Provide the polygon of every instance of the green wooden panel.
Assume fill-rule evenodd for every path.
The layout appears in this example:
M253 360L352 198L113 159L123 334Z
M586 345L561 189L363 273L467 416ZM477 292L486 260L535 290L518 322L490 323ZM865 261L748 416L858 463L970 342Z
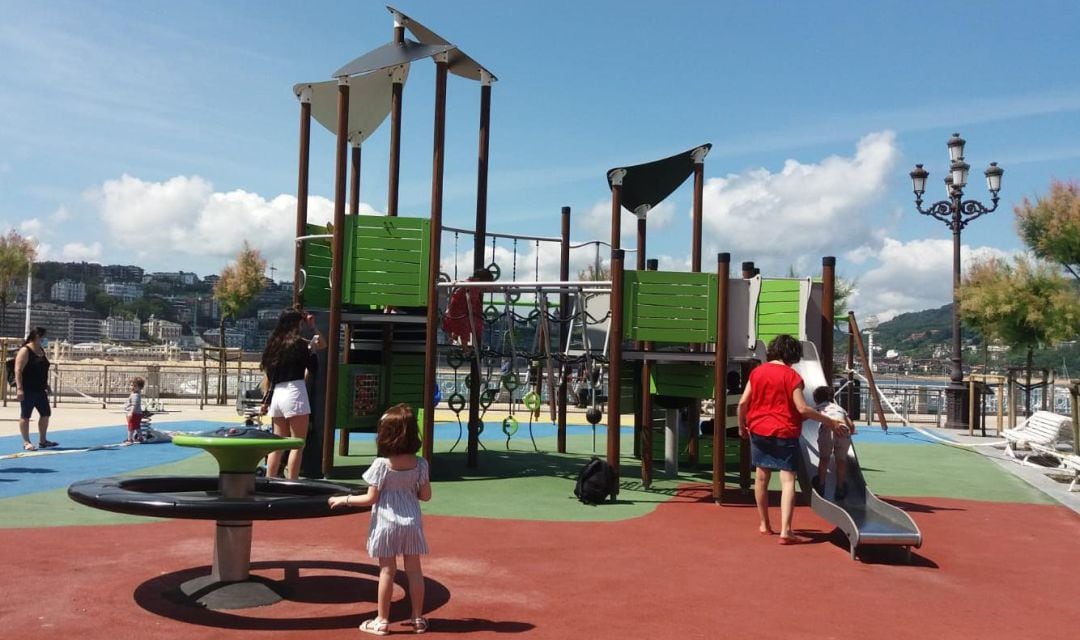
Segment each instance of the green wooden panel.
M388 395L388 406L404 402L410 404L415 412L423 403L424 363L424 356L420 354L393 354L391 361L387 366L386 374L389 386Z
M675 342L681 344L700 342L715 343L717 280L716 274L654 271L626 271L624 275L624 336L632 340Z
M301 293L301 303L308 308L328 308L330 300L330 285L329 278L332 266L330 240L326 239L314 239L303 242L303 267L305 274L305 284L304 289ZM308 224L306 228L306 235L321 235L327 233L327 227Z
M767 343L780 334L787 334L798 337L802 310L800 304L801 281L789 279L762 279L757 311L757 331L758 339Z
M714 393L714 386L713 367L699 363L658 363L651 366L650 390L653 394L677 397L700 398L712 398Z
M361 285L390 285L399 286L412 284L416 279L415 273L390 272L354 271L352 281L354 286Z
M345 301L351 305L398 306L424 307L427 303L431 235L429 219L379 216L347 216L345 229L346 253L350 258L350 265L345 274Z
M360 257L355 259L352 264L353 270L362 272L367 271L378 271L394 273L415 273L416 267L414 264L406 262L388 262L384 260L375 258Z

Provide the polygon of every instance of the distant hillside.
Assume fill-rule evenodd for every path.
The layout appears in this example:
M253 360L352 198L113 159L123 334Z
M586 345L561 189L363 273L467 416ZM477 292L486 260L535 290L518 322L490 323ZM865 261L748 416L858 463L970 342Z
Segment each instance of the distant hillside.
M881 356L893 349L903 356L915 359L931 358L936 348L951 349L952 331L952 305L948 304L939 308L901 314L889 321L881 323L874 332L874 341L876 356ZM1026 353L1016 351L997 353L987 353L984 349L984 339L978 332L963 327L962 332L966 364L985 363L993 369L1022 365ZM1074 343L1034 351L1034 361L1036 368L1054 369L1059 375L1070 374L1075 378L1080 372L1080 345ZM973 355L967 347L975 347L977 355Z
M875 343L886 349L894 349L906 355L916 358L930 357L936 345L951 344L952 336L952 305L948 304L939 308L901 314L886 322L881 323L877 328L875 334ZM979 340L980 336L976 333L965 330L962 334L964 341Z

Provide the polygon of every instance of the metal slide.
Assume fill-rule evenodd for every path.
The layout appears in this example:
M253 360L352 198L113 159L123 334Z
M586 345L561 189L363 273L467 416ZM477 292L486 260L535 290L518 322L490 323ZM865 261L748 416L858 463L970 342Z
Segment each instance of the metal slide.
M800 442L801 462L798 472L801 488L811 495L811 508L819 515L842 530L848 538L852 560L856 558L859 545L889 545L906 547L910 558L910 549L921 547L922 537L919 528L906 512L880 499L870 491L865 482L853 443L847 455L846 494L843 500L830 499L835 496L836 477L834 464L830 464L822 489L824 495L813 489L809 480L816 474L819 457L816 438L821 424L813 420L804 421ZM794 367L804 379L807 402L813 404L812 394L814 389L827 384L813 343L803 341L803 360Z

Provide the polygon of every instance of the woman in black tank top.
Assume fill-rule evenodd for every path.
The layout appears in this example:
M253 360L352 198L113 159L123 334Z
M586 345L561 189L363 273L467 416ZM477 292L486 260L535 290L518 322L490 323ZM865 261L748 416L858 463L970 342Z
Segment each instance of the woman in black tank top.
M16 356L15 363L15 379L17 390L17 398L20 403L20 415L19 424L24 450L32 451L39 447L45 448L58 446L56 442L50 441L46 438L51 412L48 396L49 392L48 375L50 364L45 351L47 345L46 330L42 327L36 327L30 332ZM30 439L29 422L34 409L38 411L38 431L39 439L36 447Z
M298 309L287 309L282 313L262 355L260 366L266 377L267 387L261 410L263 414L269 413L275 435L306 439L310 421L310 403L305 382L307 372L314 372L316 365L315 350L325 348L325 343L316 331L309 341L300 335L303 330L314 330L314 320L310 313ZM288 454L286 469L288 479L298 479L302 449L293 449ZM268 476L277 476L284 452L276 450L267 456Z

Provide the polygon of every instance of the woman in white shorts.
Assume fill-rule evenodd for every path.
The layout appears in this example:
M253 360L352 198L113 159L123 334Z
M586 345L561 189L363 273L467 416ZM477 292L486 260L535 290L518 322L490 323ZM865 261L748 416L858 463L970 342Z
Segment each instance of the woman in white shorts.
M310 422L311 406L305 379L308 372L314 373L317 363L314 351L325 348L325 344L317 331L309 341L301 336L302 327L314 328L314 318L307 312L297 309L287 309L281 315L263 353L260 366L267 378L267 390L263 400L262 413L270 415L275 435L306 439ZM286 474L289 479L298 479L303 448L289 450ZM276 451L267 456L268 475L275 476L280 468L283 451Z

